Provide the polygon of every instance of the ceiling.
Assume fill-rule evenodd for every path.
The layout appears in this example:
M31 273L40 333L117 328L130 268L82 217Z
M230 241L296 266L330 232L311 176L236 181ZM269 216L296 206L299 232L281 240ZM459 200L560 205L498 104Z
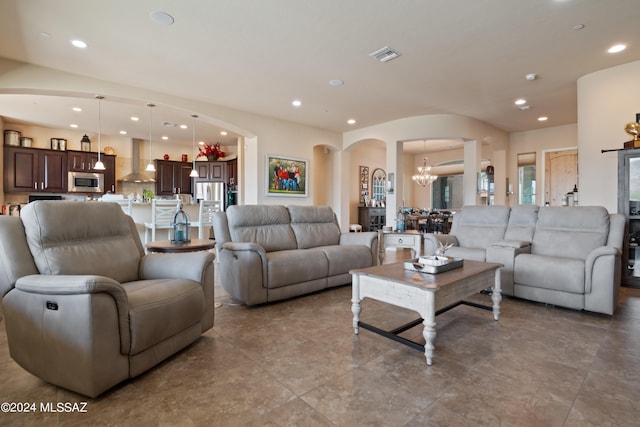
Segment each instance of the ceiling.
M386 0L263 1L247 0L67 0L55 3L49 0L1 0L0 5L0 56L81 75L341 132L412 116L449 113L477 118L509 133L577 122L576 80L585 74L640 59L640 8L637 0L405 0L397 3ZM66 128L73 120L73 101L56 97L0 95L0 115L16 120ZM130 114L148 118L146 106L107 99L103 100L103 133L119 132L125 126L131 127ZM153 121L190 124L190 112L157 106ZM384 63L368 56L385 45L399 51L400 57ZM199 131L224 143L213 117L198 124ZM175 22L168 26L151 18L150 13L160 11L170 14ZM130 132L133 137L148 138L148 124ZM618 54L607 54L608 47L621 42L628 47ZM97 100L86 98L84 111L97 111ZM85 50L73 47L69 42L78 38L89 44ZM518 98L526 99L529 110L522 110L513 103ZM424 150L421 140L410 145L416 153ZM330 80L343 80L342 86L331 86ZM537 79L525 80L527 73L536 73ZM291 105L295 98L303 102L299 108ZM154 129L154 135L171 129ZM549 117L544 123L536 119L541 116Z

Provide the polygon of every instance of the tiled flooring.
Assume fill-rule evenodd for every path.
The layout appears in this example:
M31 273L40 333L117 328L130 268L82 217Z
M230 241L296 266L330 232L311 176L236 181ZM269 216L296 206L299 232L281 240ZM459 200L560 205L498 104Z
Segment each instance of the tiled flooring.
M193 345L141 376L117 386L94 400L46 384L26 372L10 359L4 326L0 320L0 402L87 402L86 413L0 414L0 425L48 425L287 426L627 426L640 425L640 290L623 288L620 309L613 317L552 307L504 297L500 322L493 321L490 312L463 305L438 317L434 366L427 367L423 353L364 330L356 337L351 327L350 286L343 287L275 304L251 308L234 304L216 283L217 301L223 305L216 309L215 326ZM414 318L416 314L367 299L363 303L362 320L387 327L396 326ZM421 338L418 326L405 334L412 338ZM387 252L386 262L394 259L394 251ZM409 256L399 251L396 256Z

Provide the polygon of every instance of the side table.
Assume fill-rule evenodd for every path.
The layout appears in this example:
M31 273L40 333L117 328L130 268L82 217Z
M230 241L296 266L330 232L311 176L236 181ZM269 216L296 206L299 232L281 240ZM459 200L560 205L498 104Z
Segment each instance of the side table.
M407 248L412 249L414 257L417 258L421 256L421 252L423 235L417 231L413 230L402 232L390 232L380 231L379 240L382 244L381 247L383 251L389 248Z
M174 244L169 240L160 240L147 243L146 246L149 252L166 253L172 253L193 252L213 249L215 246L215 240L207 239L191 239L190 243Z

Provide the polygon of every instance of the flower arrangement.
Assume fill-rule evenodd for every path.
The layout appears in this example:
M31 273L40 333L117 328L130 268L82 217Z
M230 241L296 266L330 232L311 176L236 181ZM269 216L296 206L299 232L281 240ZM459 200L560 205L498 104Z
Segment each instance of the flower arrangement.
M197 157L206 157L210 160L216 160L221 157L225 157L225 152L221 148L220 142L213 145L206 144L200 147L199 148L199 152Z

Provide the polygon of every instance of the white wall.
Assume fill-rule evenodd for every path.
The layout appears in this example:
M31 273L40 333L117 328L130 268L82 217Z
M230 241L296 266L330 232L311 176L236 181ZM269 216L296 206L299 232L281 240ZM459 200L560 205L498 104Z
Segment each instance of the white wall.
M636 114L640 112L640 60L583 76L578 81L578 137L580 196L580 203L586 205L603 205L611 212L617 212L617 152L601 153L601 149L610 149L623 148L624 142L632 138L623 131L626 123L635 121Z

